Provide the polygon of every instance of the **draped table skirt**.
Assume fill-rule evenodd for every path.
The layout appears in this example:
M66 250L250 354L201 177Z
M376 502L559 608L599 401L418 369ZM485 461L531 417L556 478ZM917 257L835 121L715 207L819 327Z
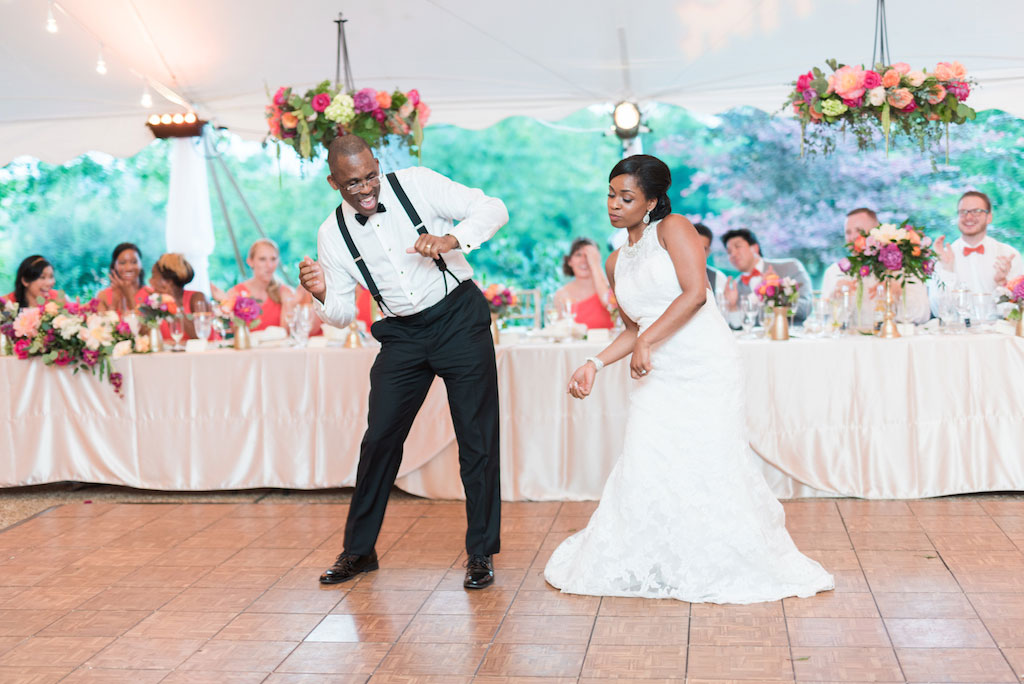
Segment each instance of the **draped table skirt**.
M279 349L129 356L114 363L125 376L123 399L106 384L34 361L0 358L0 417L6 428L0 439L0 487L63 481L94 482L163 490L216 490L273 487L311 489L354 485L360 438L365 427L369 374L377 349ZM978 491L1024 490L1024 339L992 334L875 339L741 341L747 380L748 439L771 487L778 497L849 496L868 498L918 498ZM583 358L600 350L595 344L551 344L500 346L497 352L501 414L502 497L507 500L584 500L597 498L621 448L631 380L624 362L601 371L592 396L579 402L565 392L568 377ZM443 383L436 381L407 439L398 485L408 492L432 498L462 498L457 449Z

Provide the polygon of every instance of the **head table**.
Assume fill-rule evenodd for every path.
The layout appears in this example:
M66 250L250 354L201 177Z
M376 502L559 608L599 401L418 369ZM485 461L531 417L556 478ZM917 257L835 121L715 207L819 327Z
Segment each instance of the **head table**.
M0 487L63 481L104 483L163 490L215 490L272 487L311 489L354 485L360 438L365 427L369 372L378 348L348 349L330 347L133 355L114 362L125 378L123 399L105 383L36 362L0 357L0 416L6 428L0 438ZM857 337L836 339L740 340L747 381L747 428L754 458L778 497L847 496L870 498L917 498L977 491L1024 490L1024 339L995 334L917 336L891 340ZM505 500L578 500L598 498L621 447L631 379L624 361L600 372L593 395L584 401L571 399L564 388L573 369L602 346L588 343L541 343L498 346L497 355L501 407L502 493ZM443 383L436 381L407 439L398 485L408 492L432 498L462 498L457 451Z

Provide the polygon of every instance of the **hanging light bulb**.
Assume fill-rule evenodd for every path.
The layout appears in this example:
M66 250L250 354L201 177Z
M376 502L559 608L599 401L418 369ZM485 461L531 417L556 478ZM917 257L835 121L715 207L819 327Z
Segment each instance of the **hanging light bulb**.
M156 114L152 114L148 119L148 123L152 126L160 125L161 121L161 117Z
M99 75L106 75L108 70L103 54L103 49L101 45L95 69Z
M191 124L197 122L197 116L192 112L190 112L184 116L184 122Z
M146 85L140 100L140 104L145 108L152 108L153 104L152 96L149 90L148 85Z
M46 27L47 32L54 34L58 32L58 27L53 11L53 4L51 1L48 6L47 14Z

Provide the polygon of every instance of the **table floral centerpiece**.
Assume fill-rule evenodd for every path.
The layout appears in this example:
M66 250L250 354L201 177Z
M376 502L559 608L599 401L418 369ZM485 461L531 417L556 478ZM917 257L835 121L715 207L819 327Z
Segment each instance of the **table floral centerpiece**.
M518 298L512 289L500 283L491 283L485 288L481 288L490 308L492 336L495 344L499 344L500 336L498 321L502 316L518 305Z
M1001 295L999 299L999 303L1011 303L1016 306L1006 315L1007 320L1012 320L1016 322L1015 331L1016 336L1020 337L1024 337L1024 275L1008 281L1005 291Z
M756 288L755 293L764 306L771 306L773 315L771 322L766 326L769 336L773 340L787 340L789 336L788 329L789 317L798 302L800 284L795 280L788 277L782 278L770 270L762 278L760 285Z
M257 325L262 312L262 308L259 302L244 290L239 292L230 294L217 305L220 315L229 323L234 334L233 345L236 350L243 350L251 347L250 330Z
M905 293L907 282L915 281L923 283L933 275L937 256L932 247L932 240L924 234L923 228L910 225L908 220L898 225L891 223L881 224L867 232L863 232L845 246L849 254L839 261L839 267L842 272L850 274L858 280L857 303L859 309L863 299L864 279L873 275L885 288L886 306L882 328L877 332L880 336L891 338L900 336L895 323L893 284L898 282Z

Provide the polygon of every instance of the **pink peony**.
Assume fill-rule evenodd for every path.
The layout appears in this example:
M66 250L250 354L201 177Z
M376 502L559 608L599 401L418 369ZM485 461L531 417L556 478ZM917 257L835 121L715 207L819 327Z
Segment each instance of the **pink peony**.
M325 93L318 93L312 98L311 105L312 109L317 112L322 112L331 104L331 97Z
M855 99L862 96L865 90L864 77L864 71L862 67L858 66L845 66L838 69L834 74L834 90L842 99Z
M417 116L420 126L426 126L428 122L431 112L430 108L424 102L419 102L416 107Z
M952 69L950 64L945 62L941 62L937 64L933 74L938 81L942 82L946 82L953 79Z
M420 95L416 89L414 89L407 92L406 95L408 99L413 105L414 107L420 103Z
M868 70L864 72L864 89L869 90L875 88L881 85L882 81L881 76L876 72L872 70Z
M949 66L952 74L952 78L958 80L962 80L966 78L967 74L966 68L958 61L953 61Z
M941 103L946 98L947 90L940 84L936 84L930 89L930 93L928 98L928 102L933 105Z
M796 83L796 87L798 91L802 92L808 89L811 85L811 83L814 79L813 72L810 71L805 74L800 75L797 79Z
M286 103L286 87L282 87L277 90L273 98L274 104L280 106Z
M353 98L353 105L356 112L363 113L368 113L373 111L378 108L376 97L376 91L371 88L364 88L356 93Z
M897 62L889 66L896 71L901 75L907 75L911 71L911 67L907 63L901 62Z
M38 330L41 320L42 313L40 307L31 307L22 310L14 321L14 332L19 337L33 337Z
M917 88L922 85L926 78L925 74L919 70L914 70L906 74L907 81L911 87Z
M16 341L14 345L14 352L19 359L23 360L29 358L29 349L31 345L31 340L23 338Z

